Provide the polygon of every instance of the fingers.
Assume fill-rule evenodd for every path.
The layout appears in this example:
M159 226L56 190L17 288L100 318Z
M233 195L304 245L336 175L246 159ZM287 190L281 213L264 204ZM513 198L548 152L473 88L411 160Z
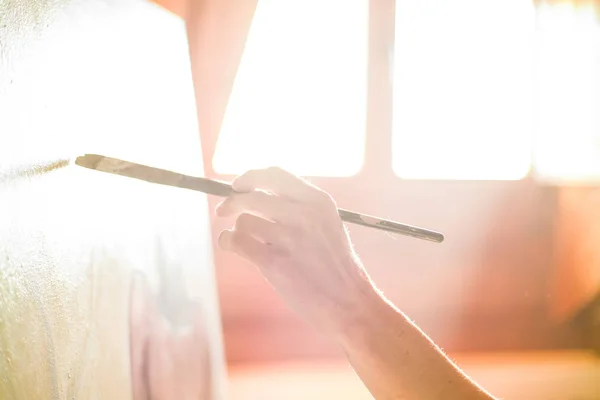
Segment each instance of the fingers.
M221 217L239 216L235 226L232 230L222 232L219 238L219 244L222 249L233 252L261 267L269 265L282 257L289 256L301 238L316 234L337 221L341 223L334 201L328 194L300 178L279 168L270 168L250 171L237 178L232 185L236 193L224 200L216 209L216 214Z
M282 198L259 191L251 191L253 192L236 194L229 197L216 207L216 214L221 217L230 217L246 213L265 218L271 221L285 224L296 225L302 223L302 214L306 212L298 204Z
M220 247L224 250L233 252L245 259L260 267L264 267L269 266L276 262L278 258L283 257L288 253L284 249L276 245L271 245L263 243L252 236L244 232L233 230L226 230L220 233L218 241Z
M248 235L264 244L275 244L279 246L284 246L286 241L283 227L275 223L250 214L241 214L236 221L233 231Z
M331 198L324 192L301 178L278 167L269 167L271 168L251 170L235 179L232 184L233 189L238 192L249 192L255 190L263 190L271 192L278 195L299 201L305 201L312 202L326 199L331 201Z

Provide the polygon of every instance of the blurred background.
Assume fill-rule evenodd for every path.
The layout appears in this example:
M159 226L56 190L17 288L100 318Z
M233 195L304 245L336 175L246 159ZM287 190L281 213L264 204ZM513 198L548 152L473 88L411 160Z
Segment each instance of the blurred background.
M278 165L304 176L331 193L341 207L442 231L448 239L440 245L349 227L357 252L381 289L469 373L499 397L526 399L600 399L600 72L600 1L464 0L301 0L156 0L159 4L186 20L206 174L210 177L227 180L249 168ZM232 399L366 399L370 398L335 346L288 310L254 269L240 259L214 249ZM214 237L232 221L211 221Z

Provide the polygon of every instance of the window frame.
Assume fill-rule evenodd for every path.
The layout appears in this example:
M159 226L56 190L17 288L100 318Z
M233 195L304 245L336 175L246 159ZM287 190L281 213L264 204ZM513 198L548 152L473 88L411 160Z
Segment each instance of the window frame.
M367 75L366 125L363 166L356 175L344 177L316 177L320 180L341 179L351 182L365 175L376 176L394 176L392 168L392 135L393 55L395 27L395 0L369 0L368 21ZM203 110L203 102L199 101L198 106L204 163L204 169L207 176L219 179L232 179L231 175L220 174L215 171L213 164L220 128L224 117L227 100L220 109ZM233 49L225 54L219 54L219 58L216 62L227 66L230 77L221 77L220 87L228 101L233 85L233 81L239 67L245 41L252 21L252 16L248 22L232 33L236 43ZM192 33L201 30L202 18L196 18L197 23L188 28ZM201 59L205 45L194 53L192 50L192 59ZM206 84L195 82L198 93ZM232 42L231 37L229 41L222 40L224 47ZM253 1L251 6L253 14L257 1ZM209 79L208 75L201 77L203 81ZM191 37L197 37L198 33L194 33ZM207 96L199 92L197 96ZM237 42L242 42L241 48Z

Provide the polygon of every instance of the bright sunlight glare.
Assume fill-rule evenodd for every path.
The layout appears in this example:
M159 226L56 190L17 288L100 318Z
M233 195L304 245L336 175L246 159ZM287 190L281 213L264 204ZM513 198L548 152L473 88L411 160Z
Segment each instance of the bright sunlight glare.
M314 176L352 176L362 168L366 122L367 37L368 0L328 0L262 0L258 3L224 118L213 161L215 172L225 174L238 174L248 169L277 165L301 175Z
M444 0L418 1L398 0L396 6L396 29L394 67L393 168L400 177L416 179L517 180L528 174L531 160L533 109L533 57L534 7L532 2L519 0L491 1L469 0L448 1Z
M569 182L598 182L600 178L600 141L598 107L599 103L600 83L598 76L600 69L600 27L593 8L589 6L574 6L569 3L561 3L551 6L544 6L539 9L537 38L538 48L538 66L539 107L534 162L536 176L543 181L560 183Z

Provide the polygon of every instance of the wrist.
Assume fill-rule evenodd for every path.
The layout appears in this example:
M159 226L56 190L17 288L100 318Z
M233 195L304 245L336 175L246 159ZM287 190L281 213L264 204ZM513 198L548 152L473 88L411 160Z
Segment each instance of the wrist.
M366 339L380 335L374 335L374 332L384 333L387 329L388 322L397 320L399 312L391 305L368 278L364 283L360 284L351 295L350 306L338 314L334 328L333 334L336 340L344 347L360 343L364 343ZM391 314L396 314L394 319Z

